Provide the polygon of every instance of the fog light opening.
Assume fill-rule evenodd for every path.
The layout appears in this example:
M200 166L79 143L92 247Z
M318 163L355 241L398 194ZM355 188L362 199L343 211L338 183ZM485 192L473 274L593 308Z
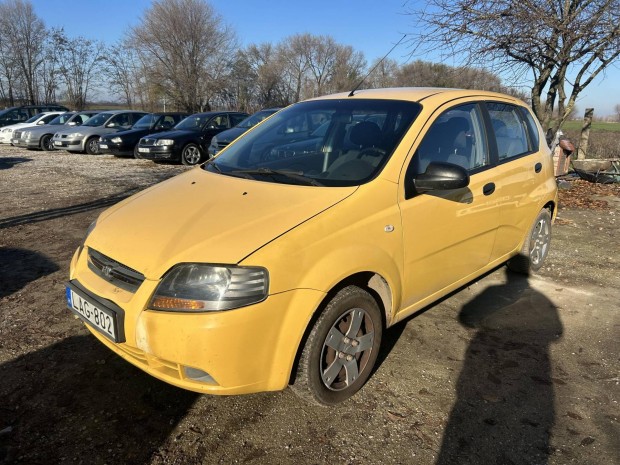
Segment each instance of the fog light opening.
M196 368L188 367L183 367L185 377L192 380L204 383L213 384L218 384L209 374L202 370Z

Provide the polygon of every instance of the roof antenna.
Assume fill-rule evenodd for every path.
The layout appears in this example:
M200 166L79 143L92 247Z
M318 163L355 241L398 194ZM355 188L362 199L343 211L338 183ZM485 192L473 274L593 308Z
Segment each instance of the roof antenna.
M405 38L408 34L404 34L403 36L389 51L362 79L348 95L348 97L350 97L354 96L354 92L358 90L358 89L367 78L389 55Z

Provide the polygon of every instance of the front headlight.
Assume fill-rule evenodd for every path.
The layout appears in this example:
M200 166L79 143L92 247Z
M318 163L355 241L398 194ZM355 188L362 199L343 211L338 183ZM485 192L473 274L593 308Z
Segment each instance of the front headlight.
M158 286L148 307L154 310L188 312L203 312L228 310L250 305L264 300L268 293L268 272L265 268L199 264L181 264L172 268L163 278Z
M117 144L121 144L123 142L121 137L113 137L111 140L111 142Z
M13 129L11 128L6 128L2 130L2 132L11 133L13 132Z
M160 140L156 140L154 145L157 146L165 146L174 145L174 140L170 139L158 139Z
M27 131L22 133L22 139L27 140L28 138L29 140L31 136L31 132L29 131Z
M216 150L217 150L218 146L218 141L217 136L214 136L211 140L210 144L210 148Z
M83 134L78 132L76 133L74 133L68 134L67 138L82 138L83 136Z

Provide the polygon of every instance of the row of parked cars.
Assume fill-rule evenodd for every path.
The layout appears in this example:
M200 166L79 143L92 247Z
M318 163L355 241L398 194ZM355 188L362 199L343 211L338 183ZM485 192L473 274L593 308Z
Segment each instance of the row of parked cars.
M278 110L274 108L261 111L251 116L246 113L230 111L216 111L193 114L174 112L149 113L141 111L126 110L70 112L65 110L43 111L24 121L3 127L0 131L0 142L28 149L57 150L90 154L111 154L118 157L129 156L145 159L175 161L188 165L194 165L213 156L242 133ZM4 112L17 111L10 108Z

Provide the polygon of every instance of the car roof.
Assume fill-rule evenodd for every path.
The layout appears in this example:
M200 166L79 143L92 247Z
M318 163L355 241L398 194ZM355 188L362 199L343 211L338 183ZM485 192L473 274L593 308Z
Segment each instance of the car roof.
M517 103L524 104L521 100L508 95L495 92L477 90L444 88L422 87L403 87L399 88L365 89L356 90L353 96L349 98L350 92L346 92L319 97L311 100L332 99L364 98L375 99L400 100L419 102L434 96L438 96L445 101L465 97L477 97L493 99L494 98L509 99Z
M248 114L240 111L211 111L209 112L204 112L191 114L190 116L210 116L218 114Z

